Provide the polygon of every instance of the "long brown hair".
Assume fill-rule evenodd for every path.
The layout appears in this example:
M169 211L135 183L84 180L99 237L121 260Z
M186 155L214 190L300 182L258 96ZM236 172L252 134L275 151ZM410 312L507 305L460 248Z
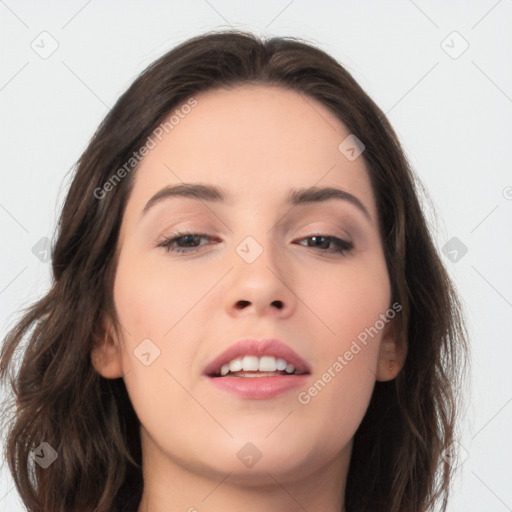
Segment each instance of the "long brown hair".
M29 512L47 512L137 510L143 490L139 423L122 379L104 379L91 365L91 349L103 337L103 320L108 314L120 330L112 296L117 260L117 243L123 213L132 187L136 168L99 199L98 192L133 155L171 111L202 91L248 83L276 85L315 99L330 109L365 145L364 157L377 201L381 236L392 287L392 299L402 305L400 333L408 348L406 363L397 378L388 382L377 382L366 414L355 435L345 495L346 512L400 512L426 510L437 503L446 508L453 459L460 391L467 347L461 304L435 247L419 203L419 181L410 168L396 135L383 113L342 66L328 54L295 37L261 39L247 32L210 32L184 42L151 64L119 99L99 127L79 161L59 220L57 239L52 248L52 284L48 294L23 311L23 316L7 335L0 354L0 382L10 380L14 398L5 412L6 432L6 459L20 495ZM46 468L34 463L33 453L44 441L58 454L58 460ZM20 368L15 368L15 351L21 351Z

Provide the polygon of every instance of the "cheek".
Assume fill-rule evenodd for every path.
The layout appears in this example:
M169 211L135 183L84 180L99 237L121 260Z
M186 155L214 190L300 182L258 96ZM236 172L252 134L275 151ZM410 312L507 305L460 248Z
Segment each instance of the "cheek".
M183 390L179 383L188 388L188 371L193 363L196 349L189 341L196 338L197 323L194 319L200 309L197 304L199 299L206 294L211 284L200 278L197 273L181 274L170 268L137 264L142 259L126 256L118 265L114 289L115 305L123 330L122 350L124 379L130 399L141 422L147 429L159 425L162 431L176 429L176 410L188 410L186 402L191 399ZM188 413L192 418L195 410Z
M383 258L373 257L362 260L350 260L340 263L339 268L327 267L321 268L312 275L305 279L303 295L308 289L312 291L306 299L325 326L324 331L330 341L327 345L339 352L361 333L375 324L381 314L385 313L389 307L391 299L390 284L386 266Z
M375 383L378 353L384 325L380 315L385 315L390 305L391 295L387 270L384 260L380 258L374 258L364 264L360 261L353 265L345 264L338 273L326 269L326 275L315 275L316 285L322 284L322 289L316 288L314 305L310 308L317 312L324 326L320 327L325 334L318 337L314 356L318 362L315 372L315 381L298 396L298 401L308 412L309 417L316 418L323 427L323 435L348 436L343 442L347 442L357 429L367 409Z
M169 389L174 387L171 374L182 382L181 369L190 367L193 361L196 348L187 342L196 336L197 322L192 321L199 298L206 294L211 284L192 273L185 278L169 267L165 269L154 265L136 264L144 259L126 255L119 263L114 288L115 306L123 329L122 352L124 374L127 376L126 384L134 403L144 408L148 396L154 396L156 390L165 387ZM157 396L154 400L163 400L164 396Z
M126 329L139 335L165 341L170 339L180 329L182 324L187 324L188 314L201 299L205 296L219 277L211 272L200 271L170 264L163 258L156 261L149 258L126 256L119 264L116 277L114 292L116 307L120 317L126 322Z

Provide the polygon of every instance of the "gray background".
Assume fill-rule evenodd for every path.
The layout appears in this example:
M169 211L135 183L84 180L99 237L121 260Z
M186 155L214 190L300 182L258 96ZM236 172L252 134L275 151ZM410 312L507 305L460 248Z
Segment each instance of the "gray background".
M463 298L467 313L472 346L471 381L466 391L467 411L464 417L462 445L466 456L454 485L449 511L512 511L512 440L510 435L512 420L512 346L510 334L512 305L511 235L512 201L511 145L512 123L512 0L461 2L395 0L390 2L303 0L237 2L233 0L151 1L147 2L83 0L39 2L0 0L0 83L1 153L0 224L3 249L0 253L0 324L2 337L19 316L19 310L44 294L49 285L48 239L53 239L57 216L70 181L67 175L105 114L140 71L175 44L206 30L234 27L268 35L290 35L306 38L338 58L386 113L397 132L409 158L428 191L432 203L424 202L440 252L445 247L443 258ZM0 511L18 512L23 509L5 465L0 471Z

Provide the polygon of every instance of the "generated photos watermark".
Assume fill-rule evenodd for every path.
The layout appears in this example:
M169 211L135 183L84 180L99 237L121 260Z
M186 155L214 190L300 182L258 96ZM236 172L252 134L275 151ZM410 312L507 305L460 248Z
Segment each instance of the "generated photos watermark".
M151 135L147 137L145 144L140 147L138 151L133 152L132 156L100 187L95 188L93 194L96 199L100 200L105 198L107 194L115 188L127 175L131 173L146 155L157 146L158 142L162 141L164 134L170 133L191 111L198 103L194 97L190 97L188 101L179 108L175 109L170 117L154 129Z
M322 375L306 390L299 393L297 397L300 404L305 405L309 404L314 397L318 395L326 386L330 382L340 373L369 342L369 338L372 339L379 334L390 321L402 310L402 305L396 302L384 313L379 315L379 319L371 326L366 328L358 334L357 339L352 340L350 347L342 355L338 355L336 359Z

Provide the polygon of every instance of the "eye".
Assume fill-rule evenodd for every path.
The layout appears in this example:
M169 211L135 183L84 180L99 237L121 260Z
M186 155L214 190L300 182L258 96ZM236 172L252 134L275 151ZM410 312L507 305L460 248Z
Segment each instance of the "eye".
M315 234L300 240L309 240L313 241L313 245L309 245L309 242L307 247L311 247L315 249L319 249L321 252L334 253L339 253L343 254L347 253L353 249L354 247L353 243L335 236L325 235L319 234ZM333 246L329 248L328 247L331 243Z
M211 240L213 239L205 233L197 233L175 232L169 237L158 243L158 247L163 247L167 252L186 253L190 253L195 252L199 249L200 245L195 245L202 237ZM184 247L179 245L180 244L185 245ZM173 245L178 244L178 246Z

